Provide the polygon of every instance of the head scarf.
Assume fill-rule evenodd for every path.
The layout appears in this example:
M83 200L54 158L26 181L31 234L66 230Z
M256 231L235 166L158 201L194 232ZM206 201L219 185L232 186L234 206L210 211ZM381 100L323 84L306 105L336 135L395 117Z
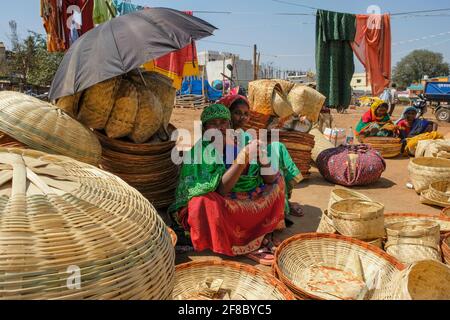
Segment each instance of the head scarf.
M377 100L371 105L370 112L372 119L372 121L379 121L383 120L384 117L378 117L376 114L377 109L381 106L384 105L388 106L387 103L383 100Z
M201 115L201 121L203 125L207 122L214 119L223 119L231 121L231 115L230 111L227 107L222 104L214 104L209 106L204 109Z
M231 107L236 101L241 99L242 100L250 107L249 101L248 100L245 96L239 95L228 95L223 97L217 102L220 104L222 104L228 108L232 108Z
M409 107L405 108L401 116L395 123L397 126L399 123L399 122L406 119L406 114L411 111L416 111L414 112L418 113L418 110L413 106L407 106Z

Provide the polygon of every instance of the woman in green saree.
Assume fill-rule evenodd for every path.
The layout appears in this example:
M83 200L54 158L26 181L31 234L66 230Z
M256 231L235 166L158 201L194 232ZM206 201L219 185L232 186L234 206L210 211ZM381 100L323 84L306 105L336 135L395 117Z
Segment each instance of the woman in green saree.
M251 161L250 155L256 154L258 148L265 148L260 142L255 140L240 148L233 139L227 138L227 130L231 129L231 113L224 105L216 104L204 109L201 118L204 133L202 138L185 157L181 170L179 183L176 193L176 201L169 209L177 222L188 232L194 248L197 252L209 249L217 253L230 256L245 255L261 264L272 265L274 257L273 246L270 242L271 233L275 230L284 228L285 185L282 177L268 166L261 165L267 160L260 158ZM267 170L270 174L262 174L263 168Z
M356 128L356 132L359 138L364 137L376 136L381 137L392 137L398 134L396 127L391 120L388 111L389 107L387 103L382 100L379 100L374 102L371 106L370 110L365 113L360 120Z

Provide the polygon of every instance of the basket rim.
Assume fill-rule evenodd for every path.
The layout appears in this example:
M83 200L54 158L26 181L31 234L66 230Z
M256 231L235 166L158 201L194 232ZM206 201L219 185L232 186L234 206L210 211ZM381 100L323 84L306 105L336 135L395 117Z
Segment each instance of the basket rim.
M450 224L450 217L440 214L442 215L434 215L419 213L385 213L384 215L385 221L386 223L386 219L398 217L412 218L427 219L446 222ZM446 230L441 230L441 233L445 233L450 232L450 229Z
M250 265L233 261L225 260L205 259L201 259L203 260L193 261L176 265L175 268L175 278L177 272L183 271L187 269L202 267L210 267L219 266L228 268L232 269L249 274L253 276L259 277L263 278L265 282L277 289L287 300L296 300L296 297L283 282L275 277L271 274L260 270Z
M385 206L379 202L362 199L354 198L349 198L338 201L334 203L330 206L330 214L334 217L341 219L347 219L351 220L371 217L374 215L378 216L383 215ZM346 212L334 209L338 204L347 203L364 203L373 204L377 206L376 210L370 212L358 213ZM380 211L382 211L380 215Z
M445 252L447 252L450 258L450 232L445 234L442 240L442 245L441 245L445 256Z
M277 249L275 253L275 261L273 265L274 271L283 283L285 283L287 287L301 294L316 300L324 300L324 299L308 292L297 286L282 273L278 264L279 256L283 249L292 243L301 240L312 240L329 239L347 242L362 247L388 262L399 271L406 269L406 265L402 263L394 257L388 254L381 249L371 244L357 239L336 234L314 233L304 233L295 235L285 240Z
M439 224L436 220L416 219L410 219L412 220L399 221L391 223L385 224L386 231L388 235L401 236L415 236L413 235L422 236L427 235L431 232L430 229L440 228ZM417 223L424 224L427 229L426 230L422 229L423 230L406 231L392 228L399 226L403 227L407 225L413 225Z

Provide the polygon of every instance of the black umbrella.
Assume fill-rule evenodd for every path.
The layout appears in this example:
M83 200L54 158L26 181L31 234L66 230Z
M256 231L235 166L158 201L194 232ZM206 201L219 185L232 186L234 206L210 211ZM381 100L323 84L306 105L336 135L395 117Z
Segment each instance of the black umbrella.
M176 10L165 8L149 8L115 18L98 26L85 34L74 43L65 55L57 71L52 83L49 94L51 100L76 93L105 80L121 75L137 68L148 61L161 57L169 53L183 48L190 44L192 40L197 40L211 35L216 28L203 20Z

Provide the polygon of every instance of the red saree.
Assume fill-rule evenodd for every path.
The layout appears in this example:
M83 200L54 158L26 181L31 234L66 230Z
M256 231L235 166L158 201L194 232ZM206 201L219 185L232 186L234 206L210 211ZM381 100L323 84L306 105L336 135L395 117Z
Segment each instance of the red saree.
M215 192L211 192L205 195L192 198L188 203L188 206L179 211L178 220L186 230L190 231L191 240L196 251L201 251L209 249L217 253L230 256L243 255L254 251L260 248L264 236L278 229L284 228L285 187L284 179L280 178L276 184L264 186L250 193L233 193L226 198Z

